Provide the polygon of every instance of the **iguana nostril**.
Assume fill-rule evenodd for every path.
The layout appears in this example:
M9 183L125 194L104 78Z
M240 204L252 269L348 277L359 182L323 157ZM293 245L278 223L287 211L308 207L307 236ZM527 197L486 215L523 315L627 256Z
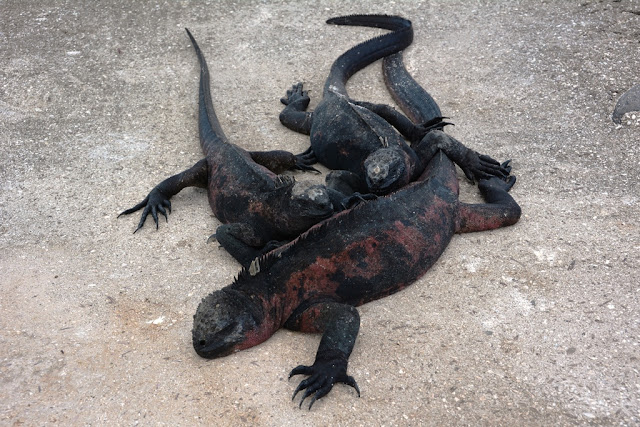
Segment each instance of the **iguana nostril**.
M206 345L206 341L203 339L199 341L199 345L201 346L205 346Z

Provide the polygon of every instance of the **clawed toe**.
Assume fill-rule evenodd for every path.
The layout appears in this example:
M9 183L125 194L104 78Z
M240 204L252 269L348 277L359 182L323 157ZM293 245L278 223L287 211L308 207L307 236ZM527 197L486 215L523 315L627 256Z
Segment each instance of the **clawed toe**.
M321 172L317 169L302 162L296 162L295 166L295 169L305 171L311 171L320 174Z
M168 214L171 213L171 204L169 199L160 191L154 188L144 200L133 207L121 212L117 217L130 214L144 208L139 222L137 227L134 231L134 234L142 228L149 214L151 215L155 223L157 230L159 226L158 213L164 216L166 221L168 222Z
M300 99L308 98L308 91L303 90L303 83L298 83L293 85L291 89L287 90L286 96L280 99L281 103L285 105L288 105Z
M310 146L307 150L302 153L296 155L296 161L295 168L301 170L309 171L313 171L317 173L321 173L320 171L310 165L317 163L317 159L313 150Z
M317 362L312 366L301 365L293 369L289 374L289 378L295 375L308 375L309 377L301 381L292 396L292 401L300 391L304 390L299 406L300 407L307 398L311 396L311 400L308 409L310 410L315 402L329 393L335 383L343 383L354 388L360 398L360 390L354 378L350 376L346 375L346 362L334 361Z

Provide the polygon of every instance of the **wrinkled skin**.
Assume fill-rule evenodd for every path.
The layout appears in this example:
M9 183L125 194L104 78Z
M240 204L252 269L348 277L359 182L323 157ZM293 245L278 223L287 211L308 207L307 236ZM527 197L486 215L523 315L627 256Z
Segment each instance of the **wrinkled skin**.
M212 293L205 298L194 316L193 343L196 353L205 358L215 358L225 356L251 346L251 332L259 329L259 324L262 314L257 306L253 305L250 299L243 298L242 294L221 290Z

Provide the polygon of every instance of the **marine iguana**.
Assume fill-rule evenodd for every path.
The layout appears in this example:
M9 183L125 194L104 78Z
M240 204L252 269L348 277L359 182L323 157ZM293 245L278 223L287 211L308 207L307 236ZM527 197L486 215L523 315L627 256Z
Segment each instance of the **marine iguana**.
M441 117L416 125L391 107L351 100L347 94L346 83L354 73L377 60L406 48L413 40L412 22L398 16L380 15L353 15L328 19L328 24L369 26L392 30L392 32L368 40L346 51L333 63L323 91L323 98L313 112L305 111L311 101L301 82L294 85L281 100L286 106L280 114L280 122L290 129L310 136L311 147L301 155L314 156L321 163L334 170L327 178L327 184L345 193L352 191L386 194L399 188L419 177L429 159L423 158L405 143L404 137L413 143L418 143L433 129L440 129L446 124ZM493 176L507 177L508 173L494 160L487 156L483 156L443 137L433 138L435 134L430 137L429 142L444 150L465 172L468 177L478 179Z
M142 202L122 212L119 216L133 213L144 208L139 224L134 232L140 229L150 213L158 229L158 212L167 219L167 212L171 211L170 198L186 187L193 186L207 188L209 201L214 214L223 224L217 228L215 236L221 245L242 264L246 264L261 253L279 245L281 240L291 240L314 224L329 217L345 203L343 195L322 185L305 182L296 182L293 177L275 175L286 170L295 169L307 170L312 169L307 158L284 151L249 152L229 142L220 125L214 109L210 92L209 73L205 58L192 34L186 29L200 62L199 109L199 130L201 146L205 157L190 168L166 179L152 189Z
M335 383L342 382L355 388L360 395L356 380L347 374L348 359L359 331L359 317L356 306L403 289L427 271L444 250L454 233L486 230L513 224L520 218L520 208L508 193L515 181L515 176L503 181L496 177L480 180L478 186L487 203L471 205L459 202L455 168L447 156L440 152L432 156L430 164L418 181L392 194L340 214L315 226L292 243L255 260L248 269L244 269L232 284L207 296L200 304L194 319L192 337L195 350L201 357L216 358L259 344L280 327L309 332L324 332L313 366L300 365L291 371L290 376L301 374L310 375L294 390L293 399L299 391L305 390L299 406L311 395L310 409L316 400L328 394ZM400 55L392 55L383 65L388 88L405 112L416 122L426 121L439 114L438 106L424 89L406 71ZM503 167L510 172L506 161Z
M309 409L317 399L326 395L338 381L359 390L356 381L347 374L347 363L359 330L359 315L355 307L401 290L421 277L436 261L446 248L454 233L488 230L517 223L521 209L508 193L516 179L512 176L505 181L497 177L479 180L478 187L487 203L481 204L464 204L458 200L458 182L454 165L443 152L438 152L419 179L396 192L358 205L316 225L292 242L253 261L249 268L243 269L233 283L206 296L200 303L194 316L192 335L194 350L204 358L217 358L257 345L266 340L280 328L323 334L313 366L300 365L291 371L290 376L301 374L308 375L294 391L293 399L300 390L305 390L300 404L311 395Z

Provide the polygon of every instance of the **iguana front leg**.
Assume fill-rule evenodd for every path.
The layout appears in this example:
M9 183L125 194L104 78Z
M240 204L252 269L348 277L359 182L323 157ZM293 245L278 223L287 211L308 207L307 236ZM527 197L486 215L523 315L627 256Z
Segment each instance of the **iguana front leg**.
M208 241L217 240L223 248L227 250L241 265L247 266L257 257L267 253L289 243L289 240L269 240L257 230L245 223L231 223L221 225L216 229L216 233L209 237ZM362 196L358 193L348 196L340 192L333 189L327 188L328 195L335 212L339 212L352 207L364 200L370 200L376 196L366 194Z
M288 319L284 326L289 329L306 332L324 332L313 365L309 366L299 365L290 372L289 378L296 375L307 375L308 379L302 380L294 392L292 401L300 391L305 390L300 403L300 407L307 397L312 396L309 408L318 400L330 392L334 384L340 382L352 386L360 397L360 392L356 382L353 377L347 375L348 359L354 346L359 329L360 318L357 309L350 305L333 302L324 302L315 304L298 314Z
M442 150L448 157L462 169L468 179L473 182L482 179L488 179L495 176L506 180L510 173L500 163L489 156L480 154L466 147L459 141L447 134L439 130L432 130L426 134L424 138L412 147L420 159L423 164L428 163L438 150Z
M252 159L257 163L277 174L283 173L288 170L296 170L321 172L311 166L311 165L317 163L314 154L309 155L307 152L296 155L284 150L274 150L270 151L255 151L249 152Z
M376 104L364 101L350 101L355 104L366 108L381 117L395 128L412 144L418 142L430 131L436 129L440 130L451 123L444 121L445 117L436 117L425 123L416 125L407 117L391 106L384 104Z
M303 83L297 83L288 90L285 97L281 98L281 102L286 106L279 116L281 123L288 128L292 130L306 135L310 135L313 116L311 112L305 112L310 102L308 92L303 90Z
M144 208L140 221L134 233L138 231L143 225L150 212L158 230L158 211L168 222L167 210L171 213L171 204L169 199L186 187L193 186L204 188L207 186L207 171L208 169L206 159L202 159L190 168L166 179L152 189L145 199L133 207L122 212L117 216L127 215Z

